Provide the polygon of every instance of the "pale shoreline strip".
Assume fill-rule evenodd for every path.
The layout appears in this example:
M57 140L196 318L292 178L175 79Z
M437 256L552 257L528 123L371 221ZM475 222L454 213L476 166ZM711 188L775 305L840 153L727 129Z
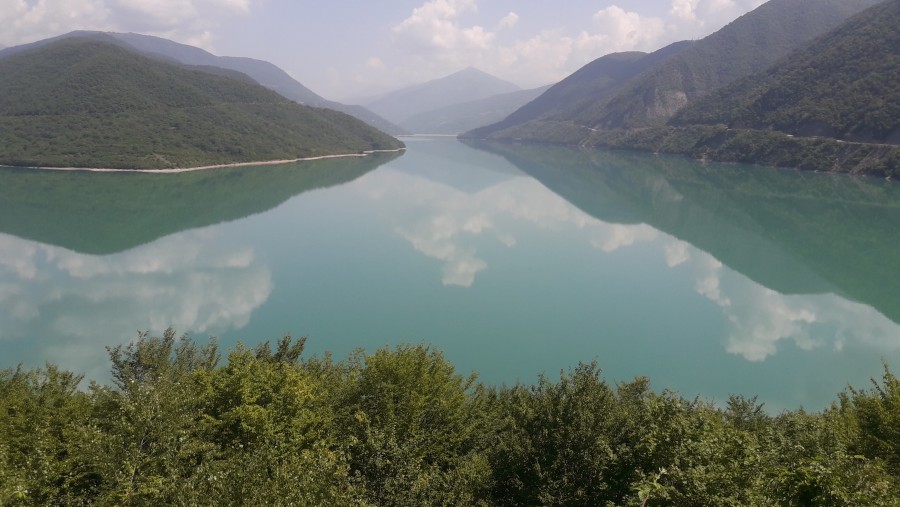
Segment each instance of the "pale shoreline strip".
M97 168L77 167L53 167L31 166L16 166L0 165L0 167L34 169L38 170L61 171L111 172L145 173L156 174L171 174L206 170L233 167L256 166L286 164L305 161L310 161L335 158L362 157L375 153L394 153L403 151L407 148L399 148L392 150L369 150L357 153L326 155L292 159L249 162L241 162L182 168L154 169Z

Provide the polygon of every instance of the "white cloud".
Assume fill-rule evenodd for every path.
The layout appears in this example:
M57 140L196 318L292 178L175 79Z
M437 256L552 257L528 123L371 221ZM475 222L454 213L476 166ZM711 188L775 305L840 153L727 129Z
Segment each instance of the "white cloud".
M10 254L18 255L17 261L0 264L0 340L38 340L27 347L39 349L35 356L74 370L88 372L89 378L102 376L105 361L95 355L96 347L118 342L131 337L137 328L160 331L172 325L177 331L195 334L216 333L245 326L255 310L267 300L273 289L272 275L267 267L258 265L253 250L246 247L233 248L220 243L215 236L203 229L175 234L125 252L99 257L76 253L62 248L37 243L0 233L0 259L8 259ZM63 337L53 342L41 342L42 335Z
M178 25L197 16L197 9L193 2L178 0L114 0L109 2L113 7L115 15L133 19L139 19L148 26L165 28Z
M476 0L431 0L423 3L392 28L398 57L407 65L390 65L396 72L376 76L364 68L354 81L367 84L374 78L393 80L395 85L409 84L447 75L463 67L472 65L525 86L536 86L558 81L594 59L613 52L637 50L652 51L679 40L703 37L737 17L762 4L764 0L672 0L670 7L652 15L639 12L614 4L593 12L585 12L579 25L578 17L572 16L569 27L548 28L529 34L517 31L526 13L510 12L494 22L480 17Z
M667 265L671 268L682 264L690 260L690 245L684 241L676 240L665 245L665 256Z
M700 38L709 34L742 15L762 5L767 0L673 0L669 12L672 17L668 30L674 35L681 39L694 38Z
M640 242L651 241L657 238L659 234L657 230L645 224L632 225L614 224L607 224L603 223L600 231L602 234L594 237L591 241L592 246L601 250L606 253L611 253L621 248L631 246Z
M486 34L480 26L465 28L460 27L458 20L462 14L468 11L477 11L477 6L475 0L431 0L414 9L411 15L393 28L393 32L405 43L410 43L423 48L457 49L461 44L465 46L466 41L479 32L482 37ZM469 35L464 34L469 31Z
M0 0L0 24L4 27L0 35L0 44L12 46L58 35L75 30L132 31L162 36L190 44L208 48L214 38L213 33L220 20L230 16L246 14L257 0L26 0Z
M740 356L749 361L762 361L777 353L780 345L791 343L802 351L829 346L835 350L841 350L850 339L888 351L900 350L900 327L869 306L849 301L832 294L808 295L784 295L767 288L728 268L709 254L690 246L690 263L696 272L695 291L720 307L728 325L728 333L724 345L727 352Z
M679 20L692 21L696 20L696 16L695 11L700 0L673 0L671 5L670 14Z
M364 188L366 198L381 201L379 208L387 215L386 222L392 224L397 235L407 241L416 251L441 262L441 283L468 288L475 283L477 275L488 268L489 263L479 251L480 237L487 237L509 248L515 247L518 243L515 231L524 226L550 231L584 230L590 244L606 252L610 252L659 237L656 230L644 224L634 225L607 224L583 212L533 179L525 177L512 177L474 193L457 190L444 184L387 170L382 170L367 177Z
M515 12L510 12L500 20L497 26L497 30L510 29L514 27L518 23L519 17Z
M593 17L599 35L604 42L608 52L613 52L629 50L651 50L656 49L665 32L665 26L662 19L653 17L643 17L637 13L626 11L618 6L613 5L596 13Z
M365 66L369 69L381 70L385 69L385 64L380 58L376 57L371 57L366 60Z

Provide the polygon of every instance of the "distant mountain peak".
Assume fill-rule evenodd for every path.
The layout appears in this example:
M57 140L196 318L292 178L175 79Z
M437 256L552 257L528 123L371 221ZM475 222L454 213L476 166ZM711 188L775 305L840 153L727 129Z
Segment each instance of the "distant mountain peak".
M422 113L458 104L466 103L496 95L520 90L519 86L470 66L449 75L395 91L365 104L369 109L402 126L404 121Z

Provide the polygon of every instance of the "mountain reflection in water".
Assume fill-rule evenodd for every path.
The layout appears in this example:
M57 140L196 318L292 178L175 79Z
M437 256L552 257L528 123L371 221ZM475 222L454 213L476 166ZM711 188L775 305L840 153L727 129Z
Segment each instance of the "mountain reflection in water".
M780 171L756 167L701 164L684 159L537 146L463 144L447 138L409 138L407 153L399 157L329 161L309 166L199 173L185 179L132 175L110 180L88 176L0 170L0 353L10 367L20 361L33 366L48 360L101 379L107 367L103 347L132 339L139 328L157 332L170 325L201 340L216 334L223 349L291 334L308 337L308 354L330 351L340 358L357 348L425 341L442 350L461 372L476 371L485 383L526 381L596 358L611 382L649 375L656 388L671 387L685 395L724 399L731 393L758 394L768 407L824 407L847 384L860 385L881 371L881 360L900 364L900 299L894 295L899 276L889 254L898 241L900 198L894 185L874 180Z

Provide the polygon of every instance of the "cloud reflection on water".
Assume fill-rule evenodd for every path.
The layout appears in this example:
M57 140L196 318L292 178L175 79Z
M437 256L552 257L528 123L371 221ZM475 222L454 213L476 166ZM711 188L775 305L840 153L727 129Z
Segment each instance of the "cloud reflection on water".
M711 255L646 224L629 225L603 222L583 212L532 178L514 177L473 193L467 193L437 182L387 170L368 176L359 189L378 205L397 234L426 256L441 261L442 284L471 288L478 274L489 269L490 263L479 250L478 236L489 235L512 249L519 244L516 226L524 223L546 231L559 231L567 227L582 231L589 245L608 254L643 243L658 244L662 260L670 269L690 269L694 291L718 306L726 322L727 330L722 342L724 349L749 361L762 361L776 354L781 344L790 343L804 351L828 346L840 351L850 340L893 353L900 348L900 327L870 306L847 300L835 294L785 295L772 290L729 268Z
M419 252L442 262L442 284L464 287L472 286L478 273L488 269L488 262L479 255L473 238L489 234L502 244L510 248L515 247L518 242L514 229L515 223L527 223L544 230L559 230L564 225L597 230L590 234L598 248L609 251L645 238L656 231L644 226L635 230L616 225L610 226L585 214L530 177L514 177L474 193L468 193L443 184L397 172L380 171L367 178L359 187L371 200L376 201L389 222L394 224L395 233L406 240Z
M157 332L170 326L181 332L203 335L243 327L249 322L252 312L267 300L273 289L272 273L256 261L253 249L248 247L229 248L222 245L213 231L203 229L174 234L135 249L107 256L86 255L0 233L0 316L4 325L0 329L0 341L22 340L27 349L39 349L27 355L88 373L89 378L102 373L106 359L95 354L98 346L119 343L135 336L136 326ZM62 337L50 342L42 341L45 336Z
M842 350L846 343L853 340L886 351L900 351L900 327L870 306L845 299L835 294L785 295L765 287L732 270L710 255L679 240L671 239L663 246L669 267L683 266L692 270L696 292L719 306L728 323L728 333L724 345L727 352L740 356L749 361L762 361L778 352L779 343L791 343L799 349L806 350L829 346L838 351Z

